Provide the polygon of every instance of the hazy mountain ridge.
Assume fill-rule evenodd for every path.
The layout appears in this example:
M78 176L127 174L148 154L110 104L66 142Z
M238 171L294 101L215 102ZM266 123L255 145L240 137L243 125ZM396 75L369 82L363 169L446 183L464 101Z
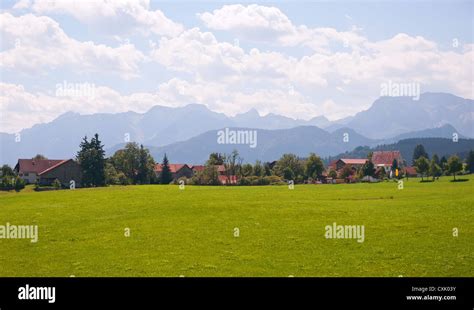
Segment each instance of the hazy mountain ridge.
M380 144L375 147L364 146L360 146L351 151L338 154L331 158L367 158L368 152L379 151L388 151L397 150L401 152L402 157L408 165L412 165L412 158L415 147L419 144L423 145L430 158L436 153L440 159L443 155L447 157L456 154L464 160L467 156L469 151L474 149L474 139L460 139L456 142L447 138L428 137L426 138L411 138L405 139L389 144Z
M152 147L172 146L179 141L183 142L210 131L228 127L252 128L262 130L280 130L279 134L286 135L282 130L307 126L315 126L326 132L325 139L341 135L346 132L361 143L366 142L371 145L376 141L390 143L403 139L417 137L451 137L453 129L459 133L459 137L472 137L473 111L473 101L448 94L439 94L430 93L421 95L419 102L405 97L382 97L375 101L372 107L353 116L332 123L322 115L309 120L298 120L275 114L260 116L255 109L229 118L224 114L211 111L204 105L194 104L176 108L156 106L145 113L127 112L114 114L104 113L85 115L69 112L62 115L49 123L36 125L20 132L19 136L12 134L0 134L0 163L14 164L18 158L28 158L40 153L50 158L70 158L75 156L80 142L85 135L90 137L97 132L108 150L131 140ZM317 150L323 145L322 153L335 154L347 150L321 140L321 136L315 133L318 145L312 144ZM304 149L305 140L313 137L292 136L292 141L278 141L271 135L264 134L260 139L271 138L274 143L287 143L299 149ZM273 151L279 152L274 146Z

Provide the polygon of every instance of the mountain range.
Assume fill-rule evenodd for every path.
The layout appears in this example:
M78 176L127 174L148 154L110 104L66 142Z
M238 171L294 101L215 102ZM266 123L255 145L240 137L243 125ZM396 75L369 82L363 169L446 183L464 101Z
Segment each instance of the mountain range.
M315 152L322 156L328 156L351 150L358 145L374 146L385 143L393 143L402 139L424 137L451 137L454 132L461 138L474 136L472 125L474 120L473 101L444 93L424 93L417 102L407 97L382 97L376 100L370 108L355 115L338 121L330 121L322 115L308 120L294 119L274 114L260 115L255 109L232 117L209 110L205 105L193 104L176 108L155 106L145 113L127 112L114 114L104 113L85 115L69 112L60 116L51 122L35 125L16 134L0 133L0 163L14 164L18 158L29 158L39 153L51 158L70 158L75 156L79 144L83 137L98 133L109 154L128 141L135 141L150 148L156 160L161 160L161 155L165 152L170 154L171 161L191 161L195 163L202 163L204 153L208 154L213 150L225 152L231 151L234 145L216 145L216 132L223 128L258 130L258 147L249 150L247 145L237 145L238 149L246 160L275 160L283 152ZM343 142L343 134L348 134L349 141ZM171 158L171 153L177 157Z

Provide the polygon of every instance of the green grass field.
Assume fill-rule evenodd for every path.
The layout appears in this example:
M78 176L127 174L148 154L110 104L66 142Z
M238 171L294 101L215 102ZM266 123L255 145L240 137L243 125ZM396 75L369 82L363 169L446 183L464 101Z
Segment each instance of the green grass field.
M244 187L209 187L187 186L183 191L176 186L152 185L36 192L28 188L21 192L0 193L0 224L39 225L39 242L33 243L24 239L0 239L0 276L173 276L315 276L319 277L340 276L382 276L386 277L411 276L474 276L474 177L466 177L470 181L452 183L449 176L432 183L421 183L416 178L404 182L404 189L399 190L393 181L378 184L300 185L291 190L286 186ZM354 239L325 239L325 226L334 223L345 225L365 225L365 242L359 243ZM453 237L453 228L459 229L459 237ZM234 228L239 228L240 236L234 237ZM126 227L130 229L130 238L124 235Z

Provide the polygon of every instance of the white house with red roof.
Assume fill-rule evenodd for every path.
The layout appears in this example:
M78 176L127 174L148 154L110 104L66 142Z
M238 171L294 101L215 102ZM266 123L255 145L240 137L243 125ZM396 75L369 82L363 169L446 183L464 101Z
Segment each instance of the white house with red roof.
M39 174L44 171L53 166L63 161L63 160L38 159L37 159L19 159L17 163L14 168L15 171L18 176L25 181L26 184L32 184L39 181Z
M404 165L402 157L400 151L374 151L372 157L372 161L375 167L379 169L379 167L384 169L386 173L390 173L391 171L392 165L394 160L397 160L398 167L400 168Z
M37 182L42 185L51 185L57 178L63 186L68 187L71 181L74 181L76 187L80 187L82 179L82 171L79 164L72 159L59 160L41 159L19 159L14 169L18 176L24 180L28 184L32 184Z

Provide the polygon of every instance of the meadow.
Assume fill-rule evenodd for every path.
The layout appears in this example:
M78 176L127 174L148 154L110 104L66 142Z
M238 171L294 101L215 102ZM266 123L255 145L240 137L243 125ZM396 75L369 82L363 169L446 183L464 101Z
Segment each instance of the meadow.
M38 225L39 237L37 244L25 239L0 239L0 277L47 276L69 277L102 276L174 277L227 276L337 277L354 276L382 277L474 276L474 178L470 175L467 182L450 182L452 177L443 177L435 182L422 183L417 179L404 180L404 189L398 189L397 183L318 185L296 185L292 191L288 186L219 187L187 186L182 190L176 185L116 186L101 188L35 192L29 187L20 193L0 192L0 224ZM325 227L334 223L341 225L365 225L365 242L358 242L354 239L325 239Z

